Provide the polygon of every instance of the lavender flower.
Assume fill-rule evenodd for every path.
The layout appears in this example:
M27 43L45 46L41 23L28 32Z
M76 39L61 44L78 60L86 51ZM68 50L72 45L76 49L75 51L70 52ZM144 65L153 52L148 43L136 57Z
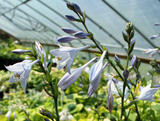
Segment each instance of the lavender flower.
M143 88L142 86L141 89L141 94L137 97L137 101L142 100L151 101L149 102L155 101L154 98L154 94L157 92L158 88L150 88L151 86L151 82L150 84Z
M61 37L60 37L56 40L59 42L63 43L67 43L78 38L70 36L63 36Z
M83 47L77 48L67 47L61 46L59 42L57 41L59 40L54 39L56 40L54 40L59 47L60 47L59 49L51 50L50 53L55 56L57 57L57 66L58 70L62 69L63 67L67 65L67 70L69 74L70 72L71 65L74 59L74 58L78 52L82 50L90 47L90 45L85 46Z
M71 21L75 21L75 20L74 16L70 15L65 15L67 19Z
M66 73L61 79L58 84L59 87L63 90L67 88L73 84L79 77L81 74L81 73L85 67L86 67L98 58L93 58L93 59L89 61L89 62L82 66L82 67L71 70L71 75L70 73Z
M131 60L131 62L130 66L134 66L136 62L136 56L134 55Z
M37 53L41 56L41 59L43 54L43 60L44 60L43 64L46 70L48 71L46 59L46 53L43 47L40 43L36 41L35 44L36 49Z
M133 39L132 41L131 39L130 46L135 42L135 39Z
M152 53L149 55L151 57L155 55L158 51L158 48L153 48L155 49L147 49L143 51L143 55L144 54Z
M120 60L116 54L115 56L115 60L119 63L120 63Z
M27 52L32 52L29 50L17 49L16 49L12 51L12 53L19 54L21 54Z
M72 4L72 5L77 13L79 13L83 18L83 14L80 8L77 4L73 3Z
M158 26L160 25L160 23L158 22L157 22L153 25Z
M27 80L29 76L29 74L33 65L39 61L40 60L36 60L32 62L30 61L32 60L27 60L20 62L13 65L7 66L5 66L9 71L14 72L14 73L10 79L9 82L13 83L12 82L20 81L21 83L22 88L25 90L27 84Z
M79 31L75 33L74 36L81 39L86 39L87 37L85 36L90 36L90 34L89 33L85 33L81 31Z
M129 72L126 68L123 72L123 75L124 79L127 79L129 75Z
M63 27L62 29L65 33L72 34L78 32L70 28Z
M151 39L155 39L160 36L158 35L153 35L149 38Z
M92 66L89 73L89 79L90 83L88 91L88 97L89 97L95 92L99 85L100 84L101 74L103 70L108 64L108 61L103 67L103 60L105 56L107 51L104 51L101 57L98 62L93 65Z

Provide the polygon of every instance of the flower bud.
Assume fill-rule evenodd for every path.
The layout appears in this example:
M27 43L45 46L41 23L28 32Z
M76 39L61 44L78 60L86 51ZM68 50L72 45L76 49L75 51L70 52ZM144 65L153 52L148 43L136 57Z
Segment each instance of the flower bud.
M78 38L70 36L61 36L63 37L59 37L57 40L58 42L65 43L69 42Z
M69 9L72 10L73 10L73 9L72 5L68 2L66 4Z
M160 22L159 24L158 22L153 25L158 26L160 25Z
M49 119L45 118L43 119L46 121L51 121Z
M134 42L135 44L135 39L134 39L132 40L131 40L130 45L131 47Z
M155 39L160 35L154 35L149 38L151 39Z
M74 36L79 38L82 39L86 39L87 37L85 36L90 36L90 34L89 33L85 33L81 31L77 32L74 34Z
M126 68L123 72L123 75L124 79L127 79L129 75L129 72Z
M134 66L136 62L136 56L134 55L131 60L131 62L130 66Z
M71 21L75 21L75 18L71 15L65 15L67 19Z
M125 29L128 34L130 34L133 28L133 26L131 22L128 22L126 26L126 29Z
M115 56L115 60L119 63L120 63L120 60L116 54Z
M111 90L111 82L110 80L109 89L109 90L107 98L107 104L109 111L110 115L113 108L113 96Z
M79 13L83 18L83 14L80 8L77 4L73 3L72 4L72 5L77 13Z
M62 29L65 33L72 34L78 32L74 30L69 28L63 27Z
M21 54L27 52L32 52L29 50L17 49L16 49L12 51L12 53L19 54Z

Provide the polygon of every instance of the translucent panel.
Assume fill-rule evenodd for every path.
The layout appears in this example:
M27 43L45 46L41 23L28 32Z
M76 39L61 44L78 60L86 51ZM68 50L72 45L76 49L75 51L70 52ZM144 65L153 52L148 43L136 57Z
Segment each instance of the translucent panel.
M158 38L154 40L150 40L149 37L153 35L157 35L160 31L160 26L154 26L154 23L159 22L160 15L159 13L160 9L158 0L154 1L148 0L145 1L131 0L130 1L126 0L121 1L117 0L106 0L102 1L94 0L90 1L82 0L69 0L67 1L77 3L81 7L82 11L85 11L87 16L86 23L88 30L94 34L94 39L107 48L111 53L126 54L125 50L128 46L126 42L123 39L122 35L122 31L126 32L125 31L125 27L128 21L132 22L135 28L135 34L134 38L136 42L134 50L134 54L143 57L149 58L148 54L143 56L142 51L148 48L153 48L152 42L155 46L160 45L160 42ZM78 31L82 31L86 32L84 26L79 22L72 22L66 19L65 15L72 15L76 18L78 18L76 14L72 11L68 9L66 5L65 0L35 0L29 1L24 4L21 3L26 0L2 0L0 3L1 7L0 8L0 28L5 31L14 36L24 41L31 42L38 41L44 44L49 45L55 45L54 38L55 37L57 38L64 35L69 35L62 31L61 27L66 27L71 28ZM81 39L79 40L74 40L69 43L62 43L63 46L68 46L79 47L87 45L95 45L91 40L87 39L83 40ZM99 49L91 49L96 51ZM156 58L159 55L155 55Z

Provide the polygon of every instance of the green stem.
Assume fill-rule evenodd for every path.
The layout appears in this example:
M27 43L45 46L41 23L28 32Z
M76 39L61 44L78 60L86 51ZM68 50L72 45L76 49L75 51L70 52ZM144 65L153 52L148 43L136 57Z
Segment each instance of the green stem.
M54 98L54 96L53 97L55 105L55 110L57 118L56 120L59 121L59 117L58 110L57 98ZM53 95L54 95L54 90L52 83L50 83L51 90Z

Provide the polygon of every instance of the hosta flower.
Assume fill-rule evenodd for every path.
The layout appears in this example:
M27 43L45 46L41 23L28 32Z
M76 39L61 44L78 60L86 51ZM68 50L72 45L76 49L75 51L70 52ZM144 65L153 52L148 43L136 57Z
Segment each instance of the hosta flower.
M12 51L12 53L19 54L21 54L27 52L32 52L29 50L17 49L16 49Z
M78 48L66 47L60 45L56 39L55 40L56 44L59 45L60 48L59 49L51 50L50 53L55 56L57 57L57 66L58 70L62 69L63 67L67 65L67 70L70 74L70 71L71 65L74 59L74 58L78 52L82 50L90 47L90 45Z
M70 34L71 34L78 32L70 28L63 27L62 30L67 33Z
M4 66L7 67L5 68L14 73L10 79L9 82L13 82L20 81L21 83L22 88L25 90L27 84L27 80L29 76L29 74L33 65L39 61L40 60L36 60L32 62L30 61L32 60L24 60L24 61L17 63L13 65L8 66Z
M72 5L77 13L79 13L82 17L83 15L83 14L80 8L77 4L73 3L72 4Z
M11 107L8 112L7 112L5 116L8 118L10 118L11 117L12 109Z
M60 121L69 121L74 118L73 117L69 112L68 109L63 109L65 110L61 110L63 111L59 113L60 117Z
M134 66L136 62L136 56L134 55L131 60L131 62L130 66Z
M158 51L158 48L154 48L156 49L147 49L143 51L143 54L146 54L151 53L150 56L151 57L155 55Z
M109 90L107 98L107 105L110 113L110 115L113 108L113 96L111 90L111 82L110 80L109 89Z
M157 22L153 25L158 26L160 25L160 23L158 22Z
M97 62L93 65L92 66L89 73L89 79L90 83L88 91L88 97L89 97L95 92L99 85L100 84L101 74L103 70L108 64L108 61L103 67L103 60L106 54L106 51L104 51L101 57L98 62Z
M91 35L89 33L85 33L81 31L79 31L75 33L74 36L80 39L86 39L88 35L89 36Z
M82 70L86 68L84 67L86 67L98 58L94 58L88 62L84 65L82 67L71 70L71 75L70 73L66 73L61 79L58 84L58 85L61 89L62 90L66 89L67 88L73 84L79 77L80 76L82 71L84 71Z
M74 16L70 15L65 15L67 19L71 21L75 21L75 20Z
M63 36L61 37L60 37L56 40L59 42L63 43L67 43L78 38L71 36Z
M141 93L137 98L137 102L138 100L142 100L151 101L149 102L155 101L154 98L154 94L157 92L158 88L150 88L151 86L151 82L150 84L143 88L142 86L141 89Z
M158 35L153 35L149 38L151 39L155 39L160 36Z
M44 59L42 60L44 60L43 64L46 70L48 71L46 59L46 54L44 49L40 43L36 41L35 43L36 47L36 50L38 54L42 57L43 54Z

